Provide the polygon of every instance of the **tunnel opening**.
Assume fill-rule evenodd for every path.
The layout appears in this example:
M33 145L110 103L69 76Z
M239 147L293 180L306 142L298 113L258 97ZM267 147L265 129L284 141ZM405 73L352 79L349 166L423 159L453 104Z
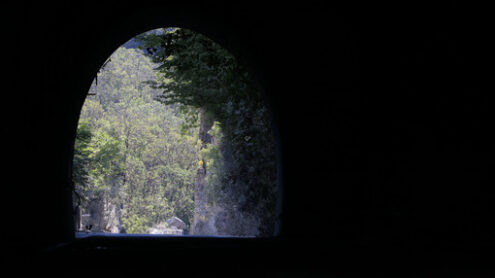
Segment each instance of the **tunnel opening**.
M260 88L249 73L231 53L207 37L188 29L174 28L155 29L139 35L126 42L109 57L96 74L81 111L74 148L72 179L74 184L72 196L76 237L96 235L173 235L257 237L276 236L280 203L276 144L269 110L264 102Z

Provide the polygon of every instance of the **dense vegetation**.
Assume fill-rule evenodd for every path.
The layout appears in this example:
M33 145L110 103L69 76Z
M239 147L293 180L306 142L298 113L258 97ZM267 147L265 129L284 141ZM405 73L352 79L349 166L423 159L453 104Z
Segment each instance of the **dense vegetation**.
M154 78L151 61L135 49L118 48L98 76L98 86L94 83L88 96L81 112L75 149L74 166L74 180L76 187L77 200L83 208L82 213L96 213L106 216L101 219L99 227L94 227L93 230L111 231L113 227L121 225L128 233L145 233L147 228L172 216L176 216L189 223L193 216L193 185L199 153L197 142L197 129L191 128L184 132L183 120L177 106L166 106L154 100L157 92L141 81Z
M98 76L98 85L94 84L82 110L76 140L73 175L75 207L79 206L83 214L101 215L98 227L102 231L137 233L144 233L173 215L185 221L195 234L272 235L275 217L275 164L274 143L268 114L258 90L246 72L225 49L203 36L184 29L170 28L144 34L136 39L143 50L120 48L113 54Z

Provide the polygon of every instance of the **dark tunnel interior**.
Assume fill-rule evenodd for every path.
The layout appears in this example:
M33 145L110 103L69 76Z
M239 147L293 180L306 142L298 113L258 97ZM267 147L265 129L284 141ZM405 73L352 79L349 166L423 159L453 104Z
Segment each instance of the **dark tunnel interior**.
M251 4L184 4L161 2L132 4L92 5L81 1L58 5L43 3L19 3L3 8L2 27L7 89L2 93L2 157L6 163L2 168L2 254L5 264L20 272L50 273L65 272L74 275L139 274L156 272L170 275L238 277L259 276L295 276L299 277L392 275L421 277L436 274L469 277L494 274L492 250L495 246L495 196L492 159L494 138L491 131L493 95L488 88L488 17L483 15L484 8L453 2L435 5L399 5L382 7L368 4L289 4L272 6ZM196 237L140 238L115 238L95 237L75 240L71 207L71 162L79 112L96 72L117 47L137 34L163 26L177 26L197 31L219 42L248 67L263 88L273 114L278 142L279 181L282 187L280 233L277 237L245 239Z

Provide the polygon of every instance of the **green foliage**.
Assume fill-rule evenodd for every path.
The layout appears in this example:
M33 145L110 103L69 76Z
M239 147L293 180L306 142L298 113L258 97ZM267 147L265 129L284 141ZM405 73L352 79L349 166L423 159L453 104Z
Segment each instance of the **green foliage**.
M123 218L123 224L126 229L127 233L133 234L136 233L146 233L146 222L147 222L146 218L142 216L138 216L136 213L125 218Z
M89 157L92 152L90 145L92 137L93 136L89 126L86 121L82 120L79 124L76 137L76 141L74 149L73 169L73 179L74 183L82 185L86 185L88 181L88 165L90 161L90 157Z
M166 106L155 100L158 92L142 81L154 78L153 63L139 51L134 49L119 48L110 58L110 62L100 71L97 88L94 82L90 92L97 94L88 96L82 110L75 145L73 175L76 195L81 196L82 211L87 214L90 210L89 203L96 202L101 214L108 214L105 208L116 207L123 227L129 233L145 233L151 227L164 221L171 216L177 216L187 223L191 222L194 210L193 187L197 160L199 156L199 146L197 142L198 128L188 116L193 114L187 108L176 105Z
M181 105L179 107L179 114L184 121L183 122L180 127L180 129L181 135L185 136L188 132L188 131L193 130L199 128L198 119L199 121L199 109L196 108L191 106Z
M191 106L205 111L210 116L200 120L200 126L210 126L204 121L217 121L212 130L213 136L218 142L203 146L201 157L206 163L208 187L207 192L209 204L221 204L225 211L242 223L243 214L247 220L254 214L259 220L259 235L272 235L275 213L276 170L274 142L269 117L259 90L247 72L230 53L208 38L185 29L173 28L144 34L138 37L154 63L158 73L155 80L148 83L162 92L156 98L166 104L177 104L183 107ZM244 231L233 228L226 233L243 235ZM236 212L232 207L238 207L242 213ZM197 122L196 117L190 122ZM241 227L246 225L236 225Z
M91 202L97 202L102 215L108 212L109 208L117 208L117 216L128 233L144 233L151 227L174 215L191 224L194 217L194 185L199 166L206 168L206 199L208 207L220 207L224 214L224 223L228 222L229 226L217 227L220 233L234 235L271 235L273 230L275 207L276 173L274 141L271 131L271 124L259 90L247 72L230 53L208 38L185 29L170 28L144 34L137 38L149 55L143 55L139 50L120 48L113 54L98 76L98 86L94 83L90 92L96 94L87 98L81 113L75 147L73 175L76 195L80 197L83 212L89 211Z
M142 48L148 49L151 60L159 66L155 69L159 72L155 81L150 83L163 92L157 98L166 104L173 104L178 103L185 105L204 108L208 111L214 113L217 119L221 120L231 115L227 109L234 104L240 104L243 99L251 104L258 105L262 104L261 98L249 77L248 73L238 64L230 53L211 40L197 33L184 29L174 28L158 33L147 33L137 37L143 44Z

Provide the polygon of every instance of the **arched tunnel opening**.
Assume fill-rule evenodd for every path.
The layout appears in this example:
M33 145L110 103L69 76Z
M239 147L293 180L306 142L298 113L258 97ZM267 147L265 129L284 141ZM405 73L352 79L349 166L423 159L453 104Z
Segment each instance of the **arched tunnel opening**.
M260 87L242 64L227 50L204 35L183 28L160 28L143 33L124 43L105 61L96 74L81 111L75 143L72 169L74 222L77 237L110 234L200 235L264 237L276 235L278 199L276 144L271 116Z
M373 274L399 276L461 272L471 274L493 269L494 226L492 222L494 193L491 170L493 101L484 86L489 77L486 70L488 49L487 18L476 12L469 15L469 5L419 5L399 4L393 13L373 3L360 10L360 5L332 3L330 8L311 3L288 3L274 7L243 3L217 4L154 3L107 5L32 3L19 1L6 4L4 11L16 18L4 17L7 79L8 88L2 96L2 155L8 163L3 168L2 236L7 262L15 270L23 269L37 271L42 267L50 273L69 265L77 270L107 268L111 274L127 272L133 265L140 274L157 270L182 276L234 276L241 272L248 278L264 273L270 275L369 276ZM254 238L187 236L142 236L173 217L191 223L176 211L162 205L165 217L154 222L146 220L147 213L132 210L123 202L115 202L127 210L129 233L108 235L117 224L109 226L103 237L98 237L94 224L81 222L92 210L81 203L81 220L76 219L74 189L75 152L83 151L84 131L82 106L100 97L108 74L112 72L111 61L98 73L98 87L94 77L113 52L133 36L164 26L177 26L203 34L226 49L246 68L262 91L264 103L270 108L275 139L277 194L284 198L277 198L274 238ZM91 178L103 189L114 176L115 185L124 183L116 170L147 169L149 161L120 159L118 167L89 167ZM87 141L91 160L126 141L108 128L97 127ZM157 145L135 141L132 155ZM144 138L166 133L166 129L143 130ZM177 173L167 179L178 181L182 172L169 170L164 173ZM75 230L95 236L76 238ZM151 101L143 100L133 108L150 105ZM144 88L144 84L131 82L128 87ZM161 113L166 113L163 103L155 102ZM200 156L189 167L200 167ZM184 176L194 180L198 172ZM115 130L124 125L115 121ZM124 200L130 190L121 192ZM168 143L178 147L179 140Z

